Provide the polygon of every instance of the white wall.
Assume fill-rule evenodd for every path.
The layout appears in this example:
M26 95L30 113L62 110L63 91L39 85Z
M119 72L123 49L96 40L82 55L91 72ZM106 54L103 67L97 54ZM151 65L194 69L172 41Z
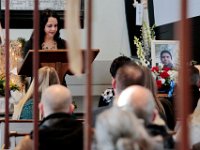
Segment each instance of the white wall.
M126 55L130 56L130 50L128 42L128 38L126 20L125 16L124 1L122 0L94 0L94 4L93 25L94 29L93 36L93 47L98 48L100 48L101 52L98 57L98 59L105 60L109 60L114 58L120 55L120 53Z
M181 0L153 0L154 4L154 8L155 22L157 26L165 24L170 23L177 21L179 21L181 17L180 18L181 6ZM189 18L193 17L198 16L200 15L200 10L199 8L200 4L200 0L188 0L188 16Z

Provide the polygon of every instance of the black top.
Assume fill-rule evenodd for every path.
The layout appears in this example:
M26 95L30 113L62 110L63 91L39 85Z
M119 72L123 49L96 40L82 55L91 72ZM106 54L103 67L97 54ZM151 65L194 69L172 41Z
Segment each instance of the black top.
M23 56L25 57L29 50L32 49L33 49L33 42L31 39L29 40L25 43L25 45L23 49ZM67 44L65 40L60 38L56 41L57 43L57 48L60 49L66 49L67 48ZM42 45L39 45L39 48L42 49Z
M24 48L23 49L23 57L25 57L29 50L33 49L33 43L32 39L29 39L25 44ZM67 47L67 42L63 39L59 38L56 42L57 42L57 48L60 49L66 49ZM63 85L67 87L67 83L65 81L65 75L63 76L62 85ZM39 49L42 49L42 45L40 43L39 47L40 45Z
M83 125L81 121L75 120L73 116L69 114L63 113L58 113L50 115L49 116L43 119L39 126L39 150L54 150L59 149L57 150L65 149L82 150L83 148ZM31 139L32 137L32 132L31 134Z
M192 85L190 86L191 94L191 105L190 114L193 113L193 112L195 109L197 105L198 101L200 97L199 87L196 85Z
M166 126L153 124L150 124L146 126L147 131L150 135L154 137L160 135L162 138L163 136L163 141L164 149L174 149L175 147L175 143L172 137L173 136L169 134L167 130Z

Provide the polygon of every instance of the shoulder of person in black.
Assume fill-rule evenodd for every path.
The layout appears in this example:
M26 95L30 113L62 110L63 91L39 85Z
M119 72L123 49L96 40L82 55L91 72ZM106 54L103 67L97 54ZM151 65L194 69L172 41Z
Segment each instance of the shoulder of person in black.
M83 126L82 122L79 121L74 119L72 115L64 113L57 113L50 115L43 119L39 126L39 149L43 150L56 149L63 149L63 147L65 147L71 149L83 149ZM31 133L31 139L33 134L34 133Z
M167 128L164 126L162 125L150 124L146 126L148 133L152 136L162 136L163 138L163 140L164 148L171 149L175 148L175 143L173 139L172 135L171 135L167 132Z
M33 41L31 37L25 44L23 50L23 57L25 57L29 50L33 49ZM59 38L56 40L57 44L57 48L60 49L66 49L67 47L67 43L64 39L60 38ZM42 45L40 42L39 48L42 49L41 45Z

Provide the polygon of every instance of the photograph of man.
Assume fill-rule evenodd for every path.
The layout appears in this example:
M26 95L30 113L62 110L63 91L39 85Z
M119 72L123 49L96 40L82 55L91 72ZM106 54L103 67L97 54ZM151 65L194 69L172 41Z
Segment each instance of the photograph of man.
M175 67L174 66L172 60L172 55L170 51L166 50L162 50L160 54L160 58L162 65L163 63L163 68L165 68L166 67L171 69Z

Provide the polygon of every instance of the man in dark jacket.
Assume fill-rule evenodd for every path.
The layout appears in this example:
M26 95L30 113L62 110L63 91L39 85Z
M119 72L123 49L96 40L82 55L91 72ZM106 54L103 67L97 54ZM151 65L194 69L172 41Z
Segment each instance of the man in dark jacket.
M44 118L41 122L39 126L39 150L46 150L65 149L82 150L83 148L83 125L81 121L75 120L71 114L73 110L72 106L72 99L70 91L66 87L59 85L53 85L48 88L43 92L40 104L39 105L40 111ZM32 132L29 137L27 137L19 143L19 144L16 149L24 150L27 149L31 150L32 148L30 143L32 143Z

